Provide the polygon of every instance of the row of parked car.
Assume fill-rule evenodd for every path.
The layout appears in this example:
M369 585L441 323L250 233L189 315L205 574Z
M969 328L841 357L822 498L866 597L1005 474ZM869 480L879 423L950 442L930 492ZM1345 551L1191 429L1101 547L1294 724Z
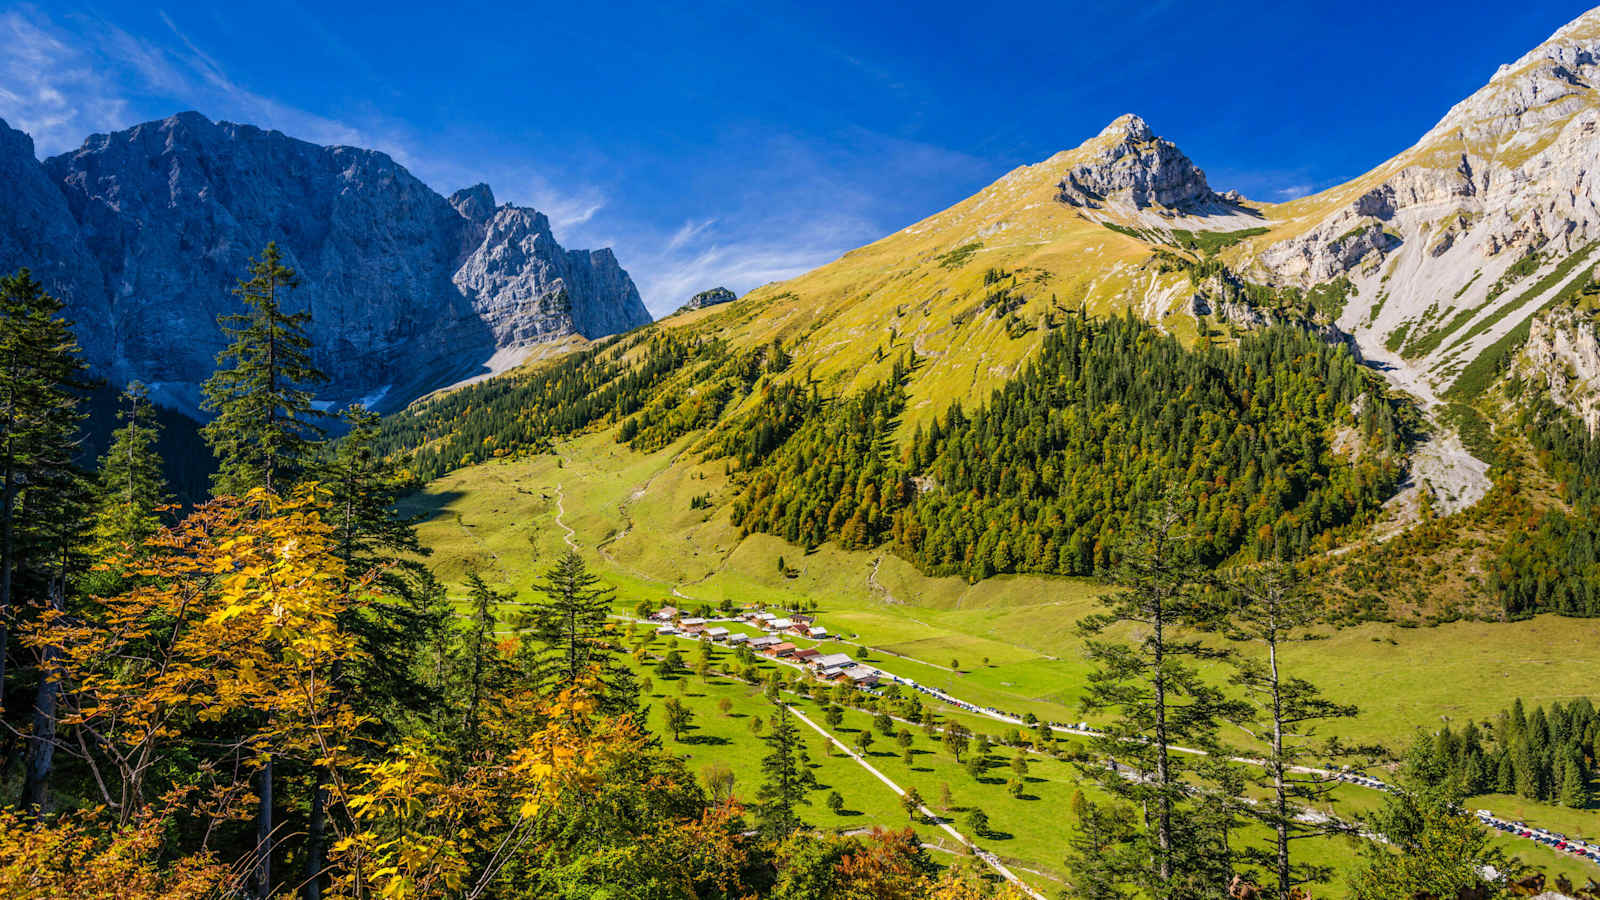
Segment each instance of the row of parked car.
M1514 836L1534 841L1547 846L1554 850L1566 852L1600 864L1600 847L1550 831L1518 822L1500 819L1487 810L1476 810L1476 816L1487 826Z

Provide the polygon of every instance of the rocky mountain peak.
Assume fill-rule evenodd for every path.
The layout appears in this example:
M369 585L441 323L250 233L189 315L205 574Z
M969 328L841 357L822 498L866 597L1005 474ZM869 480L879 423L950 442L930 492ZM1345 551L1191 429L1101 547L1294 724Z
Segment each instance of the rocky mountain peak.
M1144 120L1136 114L1128 113L1120 116L1107 125L1097 137L1104 138L1109 138L1136 143L1148 142L1155 139L1155 135Z
M1114 204L1139 210L1154 208L1174 213L1211 212L1230 205L1211 189L1204 174L1175 144L1154 134L1147 123L1137 115L1125 114L1113 122L1070 155L1084 160L1067 171L1058 186L1057 199L1072 206L1097 210Z
M1511 150L1533 143L1538 135L1545 134L1582 109L1594 105L1594 87L1600 79L1600 8L1593 9L1561 28L1547 40L1512 63L1502 65L1486 85L1453 107L1418 144L1421 148L1447 141L1459 141L1473 155L1492 156L1509 145Z
M450 195L448 199L453 208L470 222L477 224L487 223L497 209L494 195L489 185L480 182L472 186L458 190Z
M1426 399L1463 381L1465 372L1492 371L1533 314L1588 278L1600 234L1600 11L1587 12L1515 62L1501 68L1489 82L1455 106L1417 144L1353 182L1286 205L1282 214L1297 223L1284 239L1264 249L1256 261L1267 278L1305 285L1342 280L1343 307L1338 324L1403 377L1409 391ZM1481 373L1466 382L1481 385Z

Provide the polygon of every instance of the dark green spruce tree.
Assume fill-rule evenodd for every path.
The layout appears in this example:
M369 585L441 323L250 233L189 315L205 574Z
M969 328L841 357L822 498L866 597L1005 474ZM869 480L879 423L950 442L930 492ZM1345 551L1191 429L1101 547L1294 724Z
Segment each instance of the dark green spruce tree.
M755 809L762 833L779 841L805 826L799 815L799 807L809 804L808 792L816 787L815 775L802 760L801 737L793 715L782 701L777 701L768 733L761 739L769 748L761 763L763 779L757 793Z
M616 590L601 583L575 551L567 551L534 587L543 597L517 624L527 627L532 643L527 673L540 690L550 695L572 686L587 677L599 677L602 709L614 715L636 712L639 693L630 669L623 660L624 651L614 625L607 618Z
M1113 796L1144 812L1144 829L1135 840L1140 866L1130 879L1144 893L1159 900L1197 896L1188 886L1219 878L1224 886L1230 860L1216 858L1214 840L1193 786L1203 767L1176 746L1216 753L1219 723L1237 710L1197 672L1195 662L1219 656L1184 627L1211 620L1199 590L1203 577L1172 503L1164 503L1146 518L1135 539L1126 545L1112 582L1119 588L1101 597L1106 609L1079 622L1092 665L1083 700L1084 710L1113 716L1093 743L1098 757L1082 766L1083 772ZM1102 635L1115 625L1134 626L1130 640L1108 640Z
M464 620L457 626L450 651L451 687L450 705L455 709L454 723L457 734L457 744L463 755L478 754L485 698L505 679L504 663L496 645L497 607L509 601L510 597L489 587L475 571L467 575L470 609Z
M1308 813L1328 807L1340 782L1326 767L1330 760L1371 759L1379 752L1376 748L1349 747L1316 739L1318 724L1356 716L1358 708L1328 700L1313 683L1289 673L1283 649L1292 644L1320 639L1312 627L1319 619L1322 603L1291 564L1275 562L1222 573L1222 588L1229 613L1226 630L1231 639L1254 644L1261 654L1235 654L1233 683L1241 689L1249 708L1249 718L1239 723L1266 747L1262 767L1249 769L1255 784L1266 792L1266 801L1246 808L1271 831L1269 846L1246 848L1244 857L1270 874L1266 890L1281 900L1287 900L1298 885L1327 882L1334 873L1332 867L1299 857L1293 852L1303 841L1352 832L1354 827L1337 817Z
M1066 875L1071 897L1083 900L1127 900L1133 893L1126 876L1137 867L1137 860L1129 858L1131 846L1136 833L1132 809L1117 803L1098 804L1088 800L1080 790L1072 798L1071 807L1076 823L1067 836Z
M32 489L40 499L29 501L34 508L28 536L32 544L26 555L45 608L56 614L68 613L68 604L80 574L89 569L89 526L93 519L96 497L90 476L72 464L70 453L61 453L53 465L35 470ZM30 732L28 740L22 805L37 815L50 807L48 797L59 738L58 706L62 688L60 667L61 647L46 643L39 652Z
M60 607L65 601L67 567L84 519L82 475L73 464L82 415L79 410L85 368L69 324L61 315L63 305L25 270L0 279L0 703L7 711L17 707L4 701L14 682L10 665L10 632L26 599L34 605ZM8 727L0 767L8 770L16 744ZM36 734L30 750L30 780L37 756L49 743Z
M231 342L217 357L219 368L204 384L204 408L216 415L201 431L220 463L212 484L218 495L239 495L257 487L284 493L310 466L322 433L315 421L320 415L312 405L312 388L328 379L312 365L308 312L287 312L284 305L288 295L299 284L295 271L284 265L276 243L269 243L259 258L251 262L248 277L234 290L246 309L240 314L220 317L219 324Z
M160 429L143 383L133 382L122 393L119 416L122 425L112 433L110 445L100 460L98 476L99 509L96 518L96 537L101 547L109 551L138 546L159 529L162 522L160 508L172 502L156 446Z

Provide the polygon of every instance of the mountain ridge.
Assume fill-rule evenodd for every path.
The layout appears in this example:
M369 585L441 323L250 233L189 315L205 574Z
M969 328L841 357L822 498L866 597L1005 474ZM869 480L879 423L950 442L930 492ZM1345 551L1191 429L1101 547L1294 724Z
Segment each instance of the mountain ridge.
M0 268L32 267L66 302L94 371L114 381L144 380L160 402L194 415L199 409L199 389L223 343L216 316L235 310L231 286L267 241L276 241L303 282L288 302L312 312L311 332L318 365L331 376L322 397L334 406L357 399L391 410L430 389L489 370L485 363L516 358L507 351L573 334L596 338L650 322L634 284L609 250L567 251L556 242L546 218L535 210L496 205L486 185L458 192L467 214L382 152L342 146L323 147L276 132L185 113L88 138L80 148L39 162L13 129L0 123L6 167L27 177L31 193L0 205L0 216L48 223L0 249ZM53 207L37 173L63 203ZM77 243L43 239L77 233Z

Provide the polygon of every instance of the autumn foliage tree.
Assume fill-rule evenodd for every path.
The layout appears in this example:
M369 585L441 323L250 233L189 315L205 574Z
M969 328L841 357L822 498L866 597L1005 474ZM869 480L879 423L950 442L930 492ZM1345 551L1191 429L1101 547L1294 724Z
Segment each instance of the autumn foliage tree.
M223 824L262 802L247 778L275 755L336 765L351 750L344 741L357 731L361 716L334 688L331 672L358 652L337 624L348 607L362 601L363 584L347 585L331 551L329 534L308 490L283 499L257 489L243 497L214 501L153 536L141 551L110 561L131 577L131 587L113 596L92 598L82 612L48 611L22 632L23 644L56 654L61 688L57 749L76 759L88 772L102 802L125 828L182 789L195 791L186 804L190 814L213 822L200 849L227 832ZM273 831L251 848L258 863L278 852L283 835Z

